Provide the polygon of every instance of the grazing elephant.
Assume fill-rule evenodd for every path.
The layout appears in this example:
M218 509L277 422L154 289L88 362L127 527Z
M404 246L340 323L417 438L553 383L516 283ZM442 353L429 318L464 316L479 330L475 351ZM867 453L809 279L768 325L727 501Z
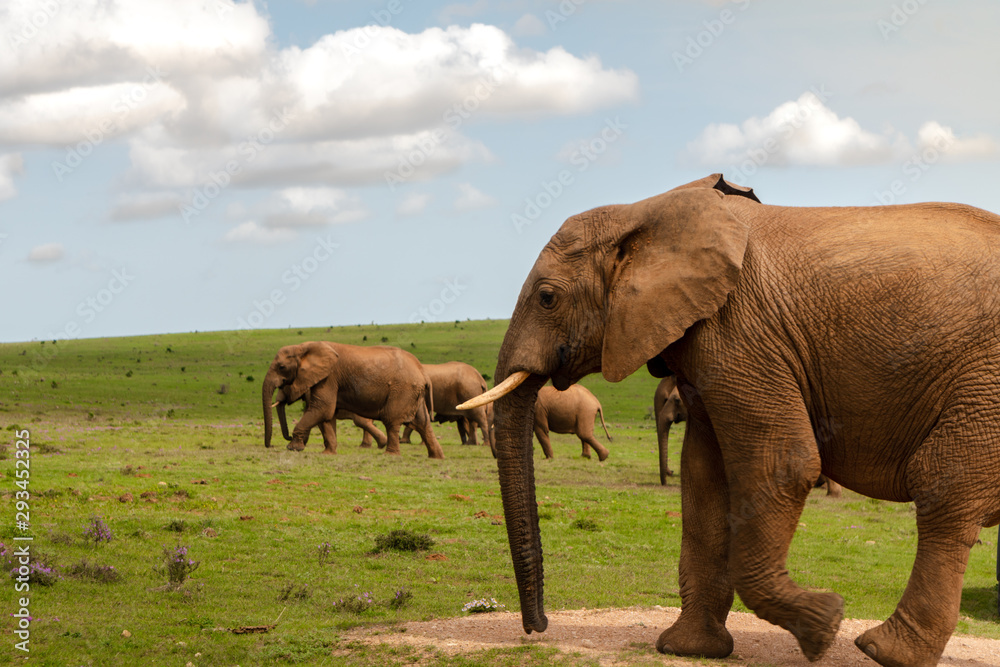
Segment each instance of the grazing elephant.
M582 442L582 456L589 459L591 446L597 452L600 461L604 461L609 455L608 450L599 443L594 436L595 416L600 415L601 422L608 439L612 440L604 421L603 412L600 402L590 391L581 385L574 384L562 392L551 386L541 387L535 405L534 434L537 438L547 459L553 459L553 454L548 434L550 430L556 433L575 434Z
M369 449L373 440L378 443L379 448L384 448L387 444L387 436L375 426L373 421L343 409L337 408L333 419L319 425L324 438L325 450L335 452L337 448L337 433L336 420L344 420L349 419L358 427L362 429L363 435L360 447ZM291 441L292 437L288 430L285 410L287 403L283 392L278 389L273 406L277 409L281 431L286 441ZM306 391L302 398L308 409L310 391ZM270 438L265 436L265 446L270 448ZM308 432L304 439L303 444L308 444Z
M486 391L487 385L481 373L471 365L457 361L451 361L439 364L422 364L433 385L433 401L435 420L443 420L448 417L462 418L466 420L466 435L471 444L477 444L475 429L477 425L483 436L484 444L489 444L492 450L494 446L492 430L492 408L488 405L466 410L457 409L458 405ZM408 442L412 429L408 426L404 431L402 441ZM463 423L459 420L459 434L463 436ZM465 444L466 438L461 441Z
M570 218L542 251L521 290L498 357L497 386L481 400L502 396L494 408L501 489L525 632L545 630L542 557L533 472L531 437L535 398L547 380L562 390L592 372L618 382L644 365L656 378L674 373L689 413L681 455L682 539L679 568L682 612L655 644L662 653L724 657L734 649L725 624L735 593L760 617L791 631L808 659L816 660L828 650L842 618L843 600L837 593L804 590L793 581L784 563L807 495L820 474L868 497L915 504L918 539L911 575L898 607L884 623L859 635L855 644L881 665L935 665L957 623L964 570L980 529L1000 520L1000 216L968 206L941 203L872 207L800 208L763 205L750 190L734 187L717 174L634 204L602 207Z
M669 468L668 457L668 442L671 424L687 421L687 413L678 391L676 377L672 375L662 379L654 393L653 409L656 423L659 457L659 468L661 485L666 485L666 476L673 476L673 471Z
M265 446L269 446L272 428L272 400L276 390L282 390L279 403L293 403L309 392L307 408L293 430L287 449L298 451L304 449L306 436L314 426L320 425L323 430L327 454L335 453L335 436L330 425L339 409L382 422L386 428L386 453L399 454L399 430L403 423L412 423L423 440L431 458L443 458L443 453L430 425L430 411L433 405L431 383L416 357L402 349L386 346L363 347L329 342L307 342L281 348L270 366L262 387L264 418Z

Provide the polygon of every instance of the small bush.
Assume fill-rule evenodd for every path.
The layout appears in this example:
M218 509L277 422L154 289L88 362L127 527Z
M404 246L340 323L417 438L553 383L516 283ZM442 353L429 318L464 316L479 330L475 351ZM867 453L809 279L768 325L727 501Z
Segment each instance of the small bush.
M181 533L185 531L187 527L186 521L182 520L175 520L170 521L165 527L166 530Z
M342 598L333 605L335 611L360 614L375 606L376 603L370 592L358 592L354 597ZM356 584L354 588L359 588Z
M162 551L163 565L156 570L168 577L168 588L179 588L191 573L196 570L201 563L188 558L188 547L179 545L173 549L164 546Z
M572 526L577 529L594 532L602 530L599 525L595 520L587 518L580 518L573 522Z
M374 553L378 553L389 550L412 552L429 549L434 543L433 539L427 535L420 535L404 529L398 529L386 534L376 536Z
M66 573L71 577L79 579L84 579L99 583L116 583L122 581L122 574L113 566L92 564L84 559L66 569Z
M43 586L50 586L63 577L58 574L54 558L43 553L31 553L29 565L22 565L15 556L13 547L8 547L0 542L0 564L8 571L12 580L27 575L27 583ZM28 569L26 574L22 568Z
M332 551L334 550L333 546L327 542L323 542L318 547L318 560L320 565L324 564L328 561Z
M405 589L398 589L393 598L388 602L388 606L390 609L397 610L401 609L409 603L413 596L412 592Z
M299 601L308 599L312 595L307 585L304 584L299 586L289 583L280 590L276 600L281 601L287 601L290 599Z
M85 541L92 541L96 544L104 542L110 542L113 538L113 533L100 516L94 515L91 519L89 524L85 528L83 537Z

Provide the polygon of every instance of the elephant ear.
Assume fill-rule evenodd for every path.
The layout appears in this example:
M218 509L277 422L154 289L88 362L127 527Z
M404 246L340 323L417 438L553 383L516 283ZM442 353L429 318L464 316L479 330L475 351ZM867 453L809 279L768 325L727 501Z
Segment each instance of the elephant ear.
M324 379L332 373L339 358L339 354L334 347L324 342L307 342L300 345L299 362L299 367L289 392L289 399L293 401L299 398L316 384Z
M683 187L620 209L624 224L617 227L620 235L610 251L614 257L608 285L606 315L602 357L602 374L608 381L619 382L681 337L687 329L700 320L710 317L721 308L738 281L748 237L748 227L732 214L724 202L725 194L709 185L705 187Z

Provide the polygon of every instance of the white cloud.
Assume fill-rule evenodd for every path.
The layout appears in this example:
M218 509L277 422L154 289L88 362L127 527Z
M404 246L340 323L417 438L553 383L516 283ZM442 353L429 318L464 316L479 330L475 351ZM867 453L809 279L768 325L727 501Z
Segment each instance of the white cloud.
M431 199L430 195L423 193L412 193L405 198L396 208L396 214L403 217L417 215L421 213L425 210Z
M56 243L49 243L34 247L29 253L28 258L29 261L42 263L47 262L53 262L61 259L66 255L62 244Z
M698 164L707 165L733 164L749 159L772 166L805 165L854 165L884 162L905 148L905 141L899 135L877 134L865 130L852 118L840 118L832 111L812 92L807 92L794 101L783 103L763 118L752 117L738 126L733 124L711 124L687 148L687 157Z
M149 67L158 68L177 78L194 75L216 77L222 74L239 72L258 64L266 50L271 31L267 20L252 3L235 4L229 0L145 0L141 2L107 2L103 0L51 0L47 2L5 2L0 16L0 96L13 97L24 94L141 80Z
M454 208L459 211L465 211L492 207L497 205L496 199L482 192L470 184L465 183L458 186L462 194L455 200Z
M0 201L14 197L17 193L14 183L13 176L23 173L23 159L20 153L10 153L6 154L0 154Z
M577 57L558 47L543 52L520 48L501 28L479 24L427 29L413 35L388 26L370 25L325 35L307 47L275 48L267 21L253 3L234 5L227 0L147 0L142 3L107 3L100 0L55 1L43 25L24 32L38 10L23 2L0 13L0 143L79 147L89 151L97 145L124 136L129 142L132 165L129 183L150 187L182 188L199 186L233 159L240 168L231 181L245 186L258 183L350 185L377 182L428 135L447 129L456 109L486 118L580 113L637 99L638 81L633 71L604 68L597 56ZM488 159L489 151L480 143L453 131L448 142L426 160L417 178L428 178L474 159ZM484 2L452 6L446 11L470 15L483 10Z
M970 137L957 137L952 128L944 126L935 121L928 121L918 129L917 145L918 151L937 150L941 152L946 160L960 161L965 160L988 159L1000 156L1000 146L996 140L986 134L980 134Z
M842 118L825 106L814 93L809 92L792 101L781 104L764 118L753 117L740 124L711 124L687 146L684 157L688 161L716 168L732 165L739 171L745 167L809 165L830 166L850 166L908 159L917 153L932 149L938 151L948 160L957 161L1000 157L1000 144L985 133L967 137L958 137L951 128L934 121L923 123L912 141L901 133L890 128L880 134L865 130L853 118Z
M522 36L540 36L546 34L547 30L545 23L534 14L529 13L523 15L515 24L513 30L514 34Z
M291 240L296 237L296 233L288 229L276 229L260 226L256 221L247 221L232 229L223 236L223 241L234 243L249 243L266 244Z
M264 225L272 229L318 226L359 221L370 215L358 198L338 189L326 187L291 187L276 192L265 208Z

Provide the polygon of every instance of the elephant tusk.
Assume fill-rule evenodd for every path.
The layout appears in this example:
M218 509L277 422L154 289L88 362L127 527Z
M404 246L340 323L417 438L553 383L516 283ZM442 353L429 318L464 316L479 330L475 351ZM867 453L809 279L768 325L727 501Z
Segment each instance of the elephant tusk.
M510 375L500 384L478 396L471 399L457 406L456 409L461 410L467 410L482 406L493 402L511 392L528 378L531 374L526 371L519 371Z
M277 406L281 403L280 399L279 401L275 401L275 402L271 404L272 409L273 408Z

